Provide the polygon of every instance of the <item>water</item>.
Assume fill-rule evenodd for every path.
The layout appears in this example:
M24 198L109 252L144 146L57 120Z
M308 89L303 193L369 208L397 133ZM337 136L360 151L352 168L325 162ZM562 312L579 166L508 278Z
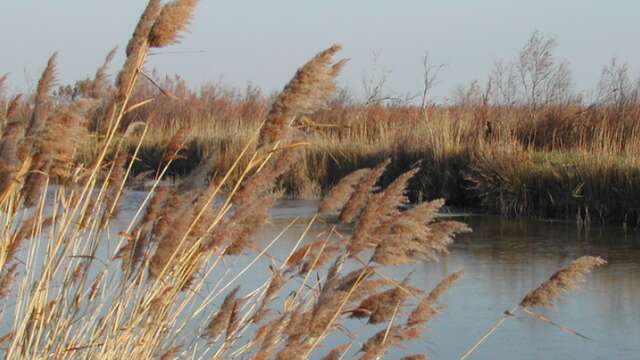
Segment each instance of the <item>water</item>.
M463 269L465 277L441 299L447 307L430 325L422 339L390 352L388 358L395 358L414 353L426 353L432 359L456 359L489 329L506 309L512 308L531 289L536 287L558 269L578 257L585 255L596 255L605 258L610 264L594 271L579 290L570 292L554 309L538 311L558 323L576 330L592 339L588 340L562 332L558 328L522 315L507 320L473 355L473 359L640 359L640 234L631 230L626 232L619 227L599 228L581 231L572 223L512 220L494 216L475 216L450 214L452 218L468 223L475 232L459 236L449 255L438 263L427 263L416 266L412 277L413 283L428 289L446 274ZM307 218L313 214L313 202L283 202L274 212L274 220L265 236L273 235L295 216ZM291 246L305 225L301 220L274 249L274 254ZM368 332L357 338L354 346L358 349ZM323 231L327 227L318 225L312 229L311 234ZM362 325L349 324L357 329Z
M383 273L397 279L412 271L411 284L428 290L447 274L464 269L464 276L440 301L447 306L438 317L430 323L422 339L391 350L385 358L396 359L406 355L419 353L426 354L432 359L457 359L499 319L503 311L514 307L529 290L536 287L562 266L583 255L598 255L609 261L608 265L593 272L579 290L570 292L563 301L552 310L539 310L542 314L560 324L576 330L592 339L587 340L562 332L557 328L521 314L510 318L474 353L472 359L640 359L640 232L630 230L626 232L620 227L596 228L581 231L572 223L512 220L493 216L477 216L461 214L446 214L450 218L465 222L471 226L473 233L459 236L450 253L439 262L421 263L411 268L381 269ZM269 256L259 261L229 286L228 290L240 284L244 294L262 285L269 277L268 264L277 264L283 260L300 237L315 213L316 203L311 201L282 201L272 212L272 222L259 235L258 246L263 249L286 227L290 228L268 249ZM255 257L254 253L247 256L232 258L219 265L219 269L206 280L201 294L211 293L229 280ZM353 349L346 358L353 358L365 339L386 326L365 327L363 321L345 321L346 327L354 337ZM194 338L193 333L201 334L208 320L222 300L219 296L196 323L196 327L188 328L178 341L190 346ZM145 196L144 192L129 192L122 214L122 224L126 224ZM305 242L324 236L332 223L331 218L321 218L309 229ZM324 345L314 353L315 358L320 358L333 347L347 341L344 335L328 337ZM109 259L115 250L115 243L107 241L99 253L101 258ZM350 227L340 226L339 231L348 235ZM117 239L117 229L111 229L113 239ZM2 325L3 334L10 322ZM291 289L282 289L285 296ZM293 288L301 283L296 279ZM276 301L274 309L282 305ZM309 282L316 282L313 275ZM200 337L198 342L205 343Z

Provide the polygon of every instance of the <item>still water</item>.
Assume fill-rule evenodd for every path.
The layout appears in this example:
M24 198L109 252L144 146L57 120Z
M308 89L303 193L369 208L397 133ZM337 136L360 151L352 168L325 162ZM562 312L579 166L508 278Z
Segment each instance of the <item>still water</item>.
M522 314L508 319L473 355L470 359L640 359L640 230L625 230L620 227L593 227L589 230L579 229L574 223L514 220L493 216L448 213L441 216L467 223L474 231L457 237L449 255L436 262L421 263L409 268L379 270L396 280L411 272L411 285L429 290L448 273L464 269L464 277L440 299L447 307L429 325L421 340L403 344L401 348L393 348L385 358L395 359L412 354L427 354L430 359L457 359L483 335L500 317L504 310L513 308L529 290L536 287L562 266L583 255L601 256L610 263L594 271L578 291L572 291L553 309L539 311L557 323L576 330L593 340L586 340ZM240 276L234 275L256 257L255 253L223 261L218 270L205 280L203 295L219 290L219 285L233 278L227 291L239 284L244 294L262 285L270 277L269 264L279 264L294 247L315 213L317 203L312 201L282 201L272 211L272 222L258 235L257 246L262 249L287 228L268 250L268 254ZM351 320L344 322L345 330L352 336L353 346L345 358L355 358L363 342L370 336L387 325L367 326L361 321ZM207 344L199 335L222 301L221 296L177 340L192 347L198 341L200 350ZM310 227L305 243L325 235L334 221L330 218L321 218ZM125 225L146 194L142 192L130 192L122 215ZM339 337L331 335L313 357L319 359L335 346L350 341L341 333ZM105 242L106 248L97 252L107 260L116 249L114 242ZM9 321L0 325L1 334L8 332ZM338 227L340 233L349 234L350 227ZM113 228L112 238L117 238L117 229ZM283 289L282 293L286 294L292 289ZM412 308L403 308L405 314Z
M391 351L387 358L399 358L407 354L425 353L432 359L456 359L490 328L503 312L517 304L528 290L536 287L558 269L579 256L594 255L604 257L610 263L590 274L579 290L570 292L554 309L538 311L556 322L576 330L593 340L587 340L562 332L557 328L523 315L508 319L473 355L471 359L640 359L640 232L616 227L593 227L589 230L579 229L574 223L515 220L492 216L479 216L460 214L443 215L469 224L474 232L457 237L450 254L439 262L421 264L413 269L412 283L428 290L449 272L464 270L464 276L441 300L447 308L432 322L421 340ZM288 201L280 204L273 212L273 221L263 238L268 239L297 217L301 218L279 242L273 250L274 255L291 247L307 224L303 219L313 216L315 203L302 201ZM364 332L355 340L354 347L356 351L370 333ZM309 236L326 230L327 225L315 225ZM388 273L397 277L403 275Z

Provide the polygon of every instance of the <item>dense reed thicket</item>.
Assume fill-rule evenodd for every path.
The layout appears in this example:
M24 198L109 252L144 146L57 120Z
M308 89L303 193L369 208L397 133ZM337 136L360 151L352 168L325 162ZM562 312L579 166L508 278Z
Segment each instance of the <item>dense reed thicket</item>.
M411 285L409 276L395 279L384 274L391 268L444 257L455 235L470 230L462 223L435 219L444 200L424 201L410 208L408 189L443 156L449 156L449 150L428 159L420 155L410 159L385 151L368 153L375 136L398 142L398 133L365 121L349 128L329 119L341 108L343 119L378 114L396 114L394 109L382 107L334 107L333 111L320 111L335 90L335 79L346 62L333 60L341 48L335 45L319 53L301 68L269 105L259 96L234 102L211 93L194 96L185 89L163 85L164 94L157 95L139 82L149 49L175 43L189 22L197 1L176 0L163 4L150 0L126 48L126 60L113 86L106 85L105 72L113 51L93 79L85 80L69 95L50 96L56 76L56 53L49 59L34 96L22 101L17 96L3 101L2 136L0 143L0 293L2 324L1 351L6 359L66 358L105 359L241 358L268 359L344 358L378 359L403 342L418 339L427 323L443 309L438 300L463 274L455 271L429 292ZM282 188L295 189L300 195L311 190L321 176L301 171L334 158L345 172L365 162L371 165L343 178L326 197L307 227L319 222L329 223L324 238L308 239L304 233L286 256L269 253L278 236L266 245L255 240ZM525 297L517 308L544 307L561 295L594 266L605 263L599 258L582 258ZM121 209L134 169L149 169L150 186L141 205L132 211ZM271 260L267 280L253 288L239 281L244 273L264 264L263 259ZM367 340L343 334L347 319L362 319L374 332ZM177 173L182 161L194 170L172 187L162 181L170 169ZM350 153L339 149L330 139L361 139ZM345 343L332 349L322 346L329 336L343 338ZM341 234L334 222L354 225L351 234ZM439 149L455 150L458 145L444 141ZM407 170L397 175L405 160L412 163ZM451 132L430 137L447 140ZM165 98L170 93L190 100ZM341 176L332 172L327 184ZM227 114L223 121L216 121L218 114ZM405 145L420 146L416 139ZM425 358L422 353L406 359ZM421 131L434 133L432 126ZM196 138L198 128L206 131Z

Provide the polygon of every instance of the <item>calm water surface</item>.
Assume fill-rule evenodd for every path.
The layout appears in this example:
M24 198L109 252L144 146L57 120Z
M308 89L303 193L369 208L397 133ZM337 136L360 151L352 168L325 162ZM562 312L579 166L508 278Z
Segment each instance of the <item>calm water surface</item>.
M580 291L570 292L563 302L551 310L540 310L543 315L565 326L575 329L593 340L587 340L562 332L557 328L522 315L508 319L471 358L478 359L640 359L640 231L623 231L621 227L599 228L581 231L572 223L512 220L499 217L450 214L444 216L468 223L474 232L458 237L449 254L439 262L423 263L412 267L379 270L399 280L411 272L412 285L428 290L447 274L464 269L464 276L440 301L448 306L430 325L421 340L405 344L399 349L393 349L386 358L397 359L408 354L425 353L432 359L458 359L501 315L504 310L511 308L531 289L536 287L558 269L579 256L596 255L608 260L609 264L588 276ZM244 294L262 285L270 276L267 266L272 261L283 260L300 237L315 212L316 203L309 201L282 201L272 212L272 223L260 234L258 243L263 248L288 225L293 224L269 250L272 260L262 259L230 286L241 285ZM224 261L219 270L204 282L203 294L219 290L220 283L225 283L256 255L252 254ZM346 358L352 358L366 339L386 326L367 327L360 321L347 321L345 325L355 339L353 350ZM326 235L332 219L321 219L310 228L306 242ZM130 192L123 213L128 220L145 196L143 192ZM327 338L326 346L316 352L318 359L335 346L346 342L345 336ZM188 329L179 341L192 345L204 329ZM195 324L204 326L221 301L220 296ZM106 242L107 248L99 251L106 260L115 250L115 243ZM347 234L351 228L340 226L339 231ZM117 229L113 229L112 237L117 238ZM297 289L299 282L291 285Z
M472 227L473 233L458 237L449 256L436 263L427 263L416 266L412 275L413 283L426 288L433 287L445 274L463 269L465 277L441 299L448 306L430 325L422 340L391 351L389 359L415 353L427 353L431 359L456 359L480 337L500 316L503 310L514 307L528 290L537 286L558 269L579 256L596 255L605 258L610 264L593 272L578 291L573 291L553 309L539 311L556 322L580 332L593 340L587 340L562 332L557 328L522 315L510 319L470 358L477 359L640 359L640 236L638 232L617 227L603 228L599 227L581 231L572 223L515 220L492 216L450 215L453 219L466 222ZM281 203L273 212L274 220L263 238L268 239L289 223L293 217L309 218L314 212L314 202L290 201ZM275 247L272 254L287 251L298 238L306 223L300 220ZM356 340L357 349L371 332L359 332L363 324L354 322L348 326L360 335ZM313 226L310 236L326 230L326 225ZM388 271L389 275L401 276L406 272L395 274Z

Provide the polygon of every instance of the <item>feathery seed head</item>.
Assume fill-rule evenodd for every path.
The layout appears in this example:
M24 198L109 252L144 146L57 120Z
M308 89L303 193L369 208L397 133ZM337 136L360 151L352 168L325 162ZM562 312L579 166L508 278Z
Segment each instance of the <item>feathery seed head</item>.
M149 43L151 47L161 48L178 42L180 32L185 30L193 17L193 13L198 1L196 0L175 0L164 5L161 11L151 29L149 36Z
M553 302L561 299L567 291L576 288L578 284L584 280L585 275L589 273L592 269L606 264L607 262L599 257L587 256L583 256L574 261L566 267L556 272L545 282L538 287L527 294L522 300L519 305L524 308L529 307L544 307L549 308L553 306Z

